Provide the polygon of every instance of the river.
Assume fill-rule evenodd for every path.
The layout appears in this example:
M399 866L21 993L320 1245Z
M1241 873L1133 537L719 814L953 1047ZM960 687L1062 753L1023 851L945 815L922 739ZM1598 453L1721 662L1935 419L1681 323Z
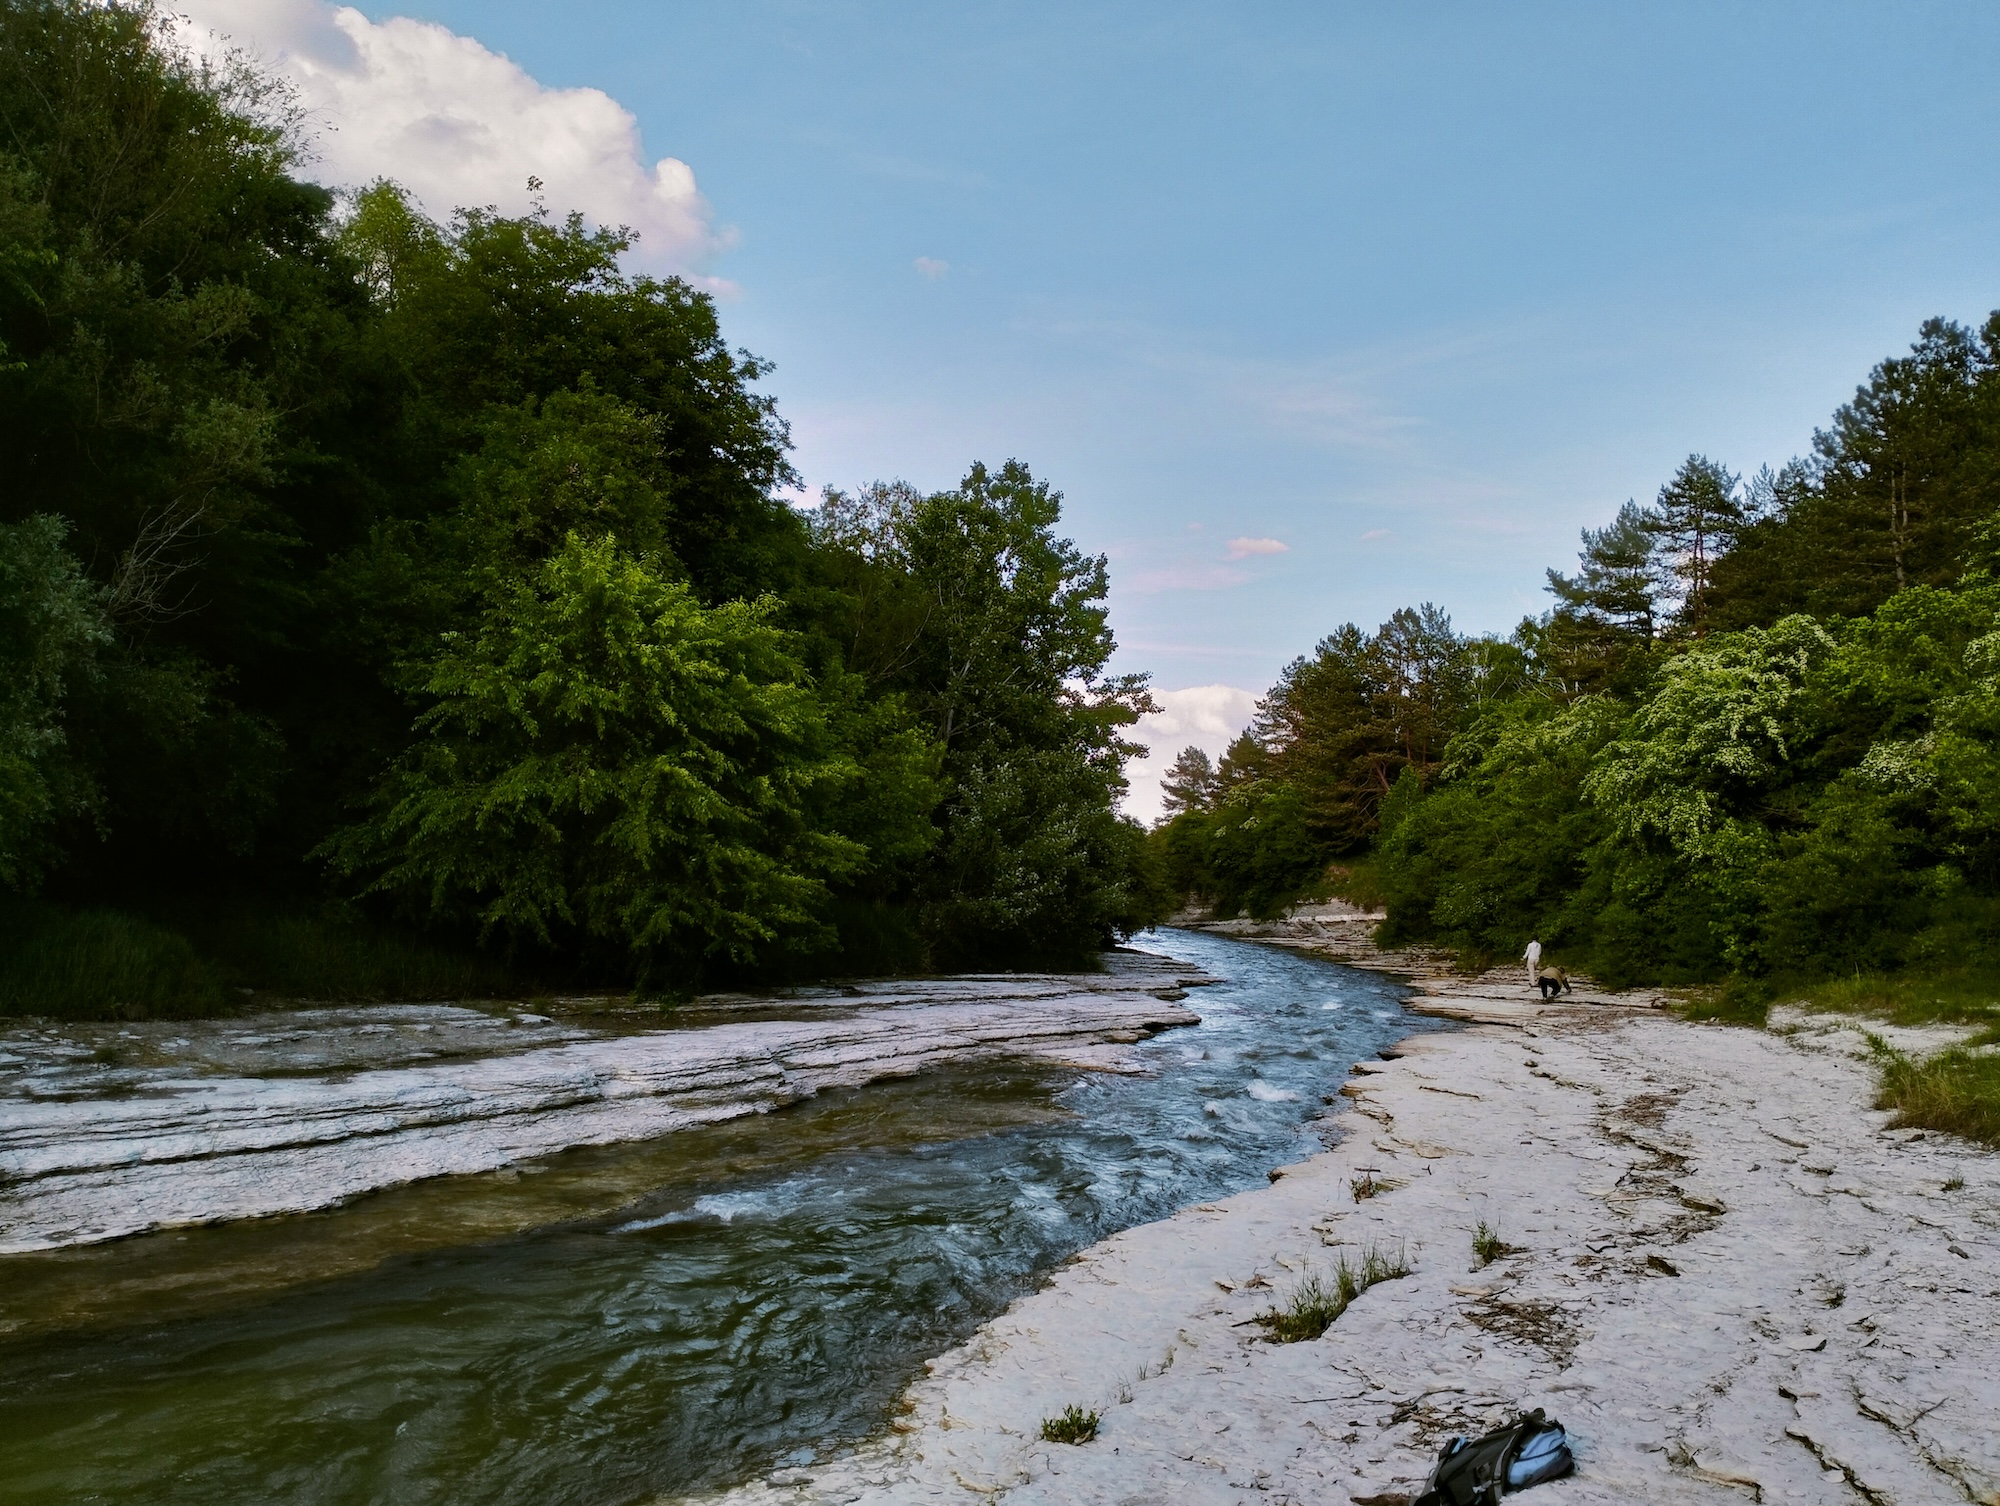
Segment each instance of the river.
M1119 1230L1248 1186L1317 1148L1324 1106L1350 1069L1415 1028L1390 979L1279 950L1188 931L1155 931L1136 944L1198 964L1225 981L1190 998L1203 1021L1133 1047L1150 1070L1137 1076L1001 1064L833 1093L776 1113L626 1145L571 1151L495 1174L438 1178L366 1196L327 1213L260 1219L0 1261L0 1502L137 1506L613 1506L720 1487L777 1466L802 1464L886 1425L894 1399L922 1364L1007 1306L1059 1260Z

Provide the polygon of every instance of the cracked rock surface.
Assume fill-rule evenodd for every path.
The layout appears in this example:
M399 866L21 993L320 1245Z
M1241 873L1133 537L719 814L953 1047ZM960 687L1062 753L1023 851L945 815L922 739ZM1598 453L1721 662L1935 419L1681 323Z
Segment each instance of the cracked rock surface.
M1128 1231L1083 1253L913 1385L889 1434L838 1459L733 1491L735 1504L962 1501L1396 1506L1418 1490L1440 1443L1540 1405L1572 1431L1580 1471L1531 1494L1554 1505L1711 1502L2000 1503L2000 1157L1949 1137L1884 1129L1862 1032L1824 1017L1790 1017L1771 1033L1683 1023L1648 1009L1521 1003L1502 974L1456 988L1432 977L1426 1005L1486 1024L1403 1043L1397 1059L1356 1069L1342 1142L1260 1189ZM1277 1345L1251 1320L1284 1301L1302 1278L1373 1250L1405 1254L1412 1273L1368 1288L1319 1340ZM1039 1423L1073 1404L1102 1414L1098 1437L1080 1447L1042 1442ZM1480 1268L1471 1245L1480 1222L1497 1231L1507 1251Z
M1196 969L1153 954L1108 953L1104 973L1072 975L992 974L799 990L781 997L717 996L697 1001L688 1028L609 1032L522 1013L437 1005L395 1005L133 1026L19 1026L0 1033L0 1254L52 1249L169 1227L323 1208L369 1191L426 1177L487 1171L572 1147L647 1139L693 1125L773 1109L820 1092L1000 1056L1030 1056L1101 1070L1126 1070L1124 1045L1199 1018L1176 1000L1207 979Z

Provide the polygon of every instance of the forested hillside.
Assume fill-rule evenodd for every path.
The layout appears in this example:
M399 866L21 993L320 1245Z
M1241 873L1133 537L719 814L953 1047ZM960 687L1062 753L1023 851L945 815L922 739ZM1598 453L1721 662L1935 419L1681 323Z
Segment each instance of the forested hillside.
M1646 502L1633 501L1584 537L1577 567L1547 572L1552 606L1505 637L1462 637L1436 607L1400 611L1372 635L1348 624L1286 669L1249 731L1214 768L1198 750L1183 752L1170 781L1170 817L1153 834L1175 887L1225 911L1271 912L1300 894L1338 889L1387 904L1390 937L1436 941L1485 958L1516 956L1530 936L1613 980L1807 979L1895 970L1986 968L2000 957L2000 443L2000 314L1978 333L1941 320L1926 324L1910 354L1883 362L1798 461L1746 480L1695 454Z
M959 488L932 495L881 486L804 514L786 504L788 436L756 358L727 346L711 299L681 281L628 271L629 236L555 213L513 219L473 206L438 224L386 181L344 198L306 181L285 93L246 66L210 67L175 50L146 6L0 0L0 821L0 894L12 943L0 964L0 1008L209 1008L227 987L360 994L584 979L675 992L724 979L1074 957L1150 917L1143 833L1113 813L1144 683L1107 675L1106 566L1060 538L1060 497L1022 465L972 466Z

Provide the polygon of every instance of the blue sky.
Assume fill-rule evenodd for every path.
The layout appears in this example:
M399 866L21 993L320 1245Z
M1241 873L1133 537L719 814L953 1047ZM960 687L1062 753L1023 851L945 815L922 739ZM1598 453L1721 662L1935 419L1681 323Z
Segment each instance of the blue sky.
M1928 314L1975 320L1999 303L2000 9L1989 5L906 4L752 0L712 5L428 0L363 10L436 22L510 58L544 87L602 89L637 118L646 158L671 155L691 167L713 227L698 269L724 281L728 336L778 364L771 380L811 487L895 476L941 487L974 459L1021 458L1066 493L1073 536L1111 555L1121 662L1171 689L1219 682L1253 692L1330 628L1428 598L1473 630L1501 630L1543 605L1542 568L1572 558L1577 530L1654 488L1694 449L1746 472L1797 453L1877 359L1905 347Z

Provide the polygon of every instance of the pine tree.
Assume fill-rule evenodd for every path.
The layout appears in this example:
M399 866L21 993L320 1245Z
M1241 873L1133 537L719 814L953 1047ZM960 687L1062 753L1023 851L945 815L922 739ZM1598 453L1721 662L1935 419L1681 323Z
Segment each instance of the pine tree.
M1217 792L1217 773L1209 755L1199 747L1189 745L1180 752L1163 777L1162 786L1165 820L1185 812L1209 809Z
M1666 573L1659 555L1659 515L1629 499L1612 523L1601 529L1582 529L1578 572L1573 578L1553 569L1547 570L1548 588L1563 609L1591 623L1608 625L1650 643L1657 635L1659 609Z
M1727 551L1748 520L1738 490L1739 478L1706 456L1692 454L1660 492L1654 510L1653 534L1682 593L1678 618L1696 637L1704 633L1709 583L1715 561Z

